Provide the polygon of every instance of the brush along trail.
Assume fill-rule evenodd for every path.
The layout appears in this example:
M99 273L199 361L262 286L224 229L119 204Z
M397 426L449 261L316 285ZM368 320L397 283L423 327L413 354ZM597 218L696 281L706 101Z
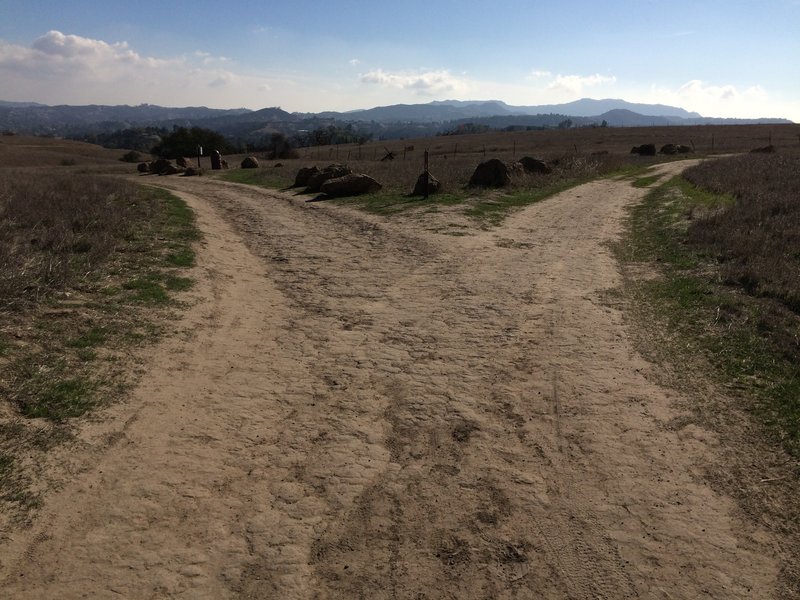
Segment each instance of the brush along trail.
M32 529L15 533L0 550L4 598L523 598L772 598L781 564L778 542L742 519L734 501L714 491L703 478L704 465L718 459L716 436L695 426L672 428L679 393L655 384L651 366L634 349L621 308L607 292L621 284L617 265L606 245L619 237L626 208L646 193L625 181L603 180L578 187L511 215L499 229L477 230L455 211L399 216L390 221L298 196L194 177L143 180L173 189L195 210L205 238L199 249L193 302L172 336L146 356L146 371L130 399L83 426L68 481L49 495ZM675 163L658 168L665 177L682 168Z

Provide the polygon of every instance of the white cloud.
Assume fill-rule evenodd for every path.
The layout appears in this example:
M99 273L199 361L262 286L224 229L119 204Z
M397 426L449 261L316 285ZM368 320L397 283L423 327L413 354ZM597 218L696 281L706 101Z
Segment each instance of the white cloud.
M785 116L780 114L764 114L766 106L774 105L767 91L759 85L753 85L743 88L730 84L717 85L699 80L691 80L676 88L670 88L662 86L652 86L648 96L648 101L680 106L707 116L720 117L768 117Z
M552 78L553 74L549 71L539 70L533 70L527 78L531 80L535 80L548 79Z
M352 59L347 62L352 66L356 66L360 64L361 62L359 59L355 58Z
M616 77L610 77L597 74L587 76L573 75L556 75L554 79L548 84L548 88L552 90L561 91L576 95L581 95L585 88L597 86L604 84L611 84L616 83Z
M30 100L53 104L128 104L149 103L169 105L203 105L226 107L241 106L245 97L262 105L271 104L263 96L264 91L276 88L273 78L239 74L232 70L229 59L199 50L185 56L163 58L142 56L123 42L112 43L51 30L27 47L0 41L0 81L4 81L3 100Z
M374 84L385 87L411 91L420 95L435 95L445 93L459 93L464 92L472 88L472 84L468 79L455 76L446 70L385 72L380 68L359 76L362 83Z

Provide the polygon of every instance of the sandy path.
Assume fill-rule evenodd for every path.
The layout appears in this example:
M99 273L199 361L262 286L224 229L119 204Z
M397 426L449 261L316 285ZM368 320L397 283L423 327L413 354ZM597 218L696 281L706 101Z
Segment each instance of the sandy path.
M85 429L86 464L63 489L50 497L36 525L0 550L0 578L6 598L699 598L772 598L780 562L775 542L740 520L734 502L713 492L699 475L716 451L714 436L695 427L671 428L673 393L647 380L650 366L634 352L618 308L605 300L605 291L620 284L616 264L603 244L619 235L624 208L644 193L618 181L593 182L517 213L500 229L459 238L430 232L414 217L385 223L338 207L202 179L158 179L175 189L194 207L206 236L198 270L197 300L176 336L157 348L135 397ZM446 228L448 215L425 215Z

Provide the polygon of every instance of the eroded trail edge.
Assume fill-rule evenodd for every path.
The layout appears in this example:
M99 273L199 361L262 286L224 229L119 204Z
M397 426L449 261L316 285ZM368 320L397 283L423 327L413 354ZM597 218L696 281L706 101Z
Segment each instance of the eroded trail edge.
M33 530L20 533L2 549L3 588L13 597L358 598L744 598L772 596L781 560L775 542L740 519L734 503L705 485L702 465L716 453L715 436L696 427L672 429L674 393L648 380L649 365L633 350L619 309L607 297L620 278L606 244L620 234L624 208L645 193L622 181L600 181L581 186L513 215L502 228L458 237L442 234L452 216L445 212L387 222L337 207L199 177L164 182L190 203L206 236L199 261L195 302L175 336L157 348L132 399L83 429L80 467L61 491L52 494Z

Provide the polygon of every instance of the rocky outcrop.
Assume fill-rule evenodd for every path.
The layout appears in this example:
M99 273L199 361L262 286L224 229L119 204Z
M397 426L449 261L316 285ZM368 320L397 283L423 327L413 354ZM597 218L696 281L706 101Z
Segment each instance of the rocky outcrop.
M692 148L688 146L684 145L666 144L658 151L662 154L667 155L673 155L680 154L689 153L693 152Z
M411 195L416 196L432 195L441 192L441 184L439 180L434 177L429 173L423 173L418 177ZM426 185L426 174L427 176L427 188Z
M169 159L158 159L149 163L149 172L157 175L170 174L166 171L171 170L176 168Z
M343 165L337 164L332 164L318 171L310 176L307 183L307 187L305 191L308 193L319 193L323 184L330 179L338 178L352 173L351 169Z
M638 146L634 146L631 150L630 154L637 154L641 156L656 156L656 148L655 144L645 144Z
M548 174L552 172L552 170L544 161L527 156L520 159L518 162L522 167L525 173L530 174Z
M320 172L320 169L316 166L311 167L302 167L296 175L294 183L292 187L303 187L307 186L312 176Z
M378 182L368 175L364 174L349 173L342 176L325 180L320 187L320 192L330 197L346 197L375 192L379 191L382 187Z
M469 181L469 186L482 187L503 187L507 185L511 182L511 175L508 166L502 161L498 159L491 159L478 165Z

